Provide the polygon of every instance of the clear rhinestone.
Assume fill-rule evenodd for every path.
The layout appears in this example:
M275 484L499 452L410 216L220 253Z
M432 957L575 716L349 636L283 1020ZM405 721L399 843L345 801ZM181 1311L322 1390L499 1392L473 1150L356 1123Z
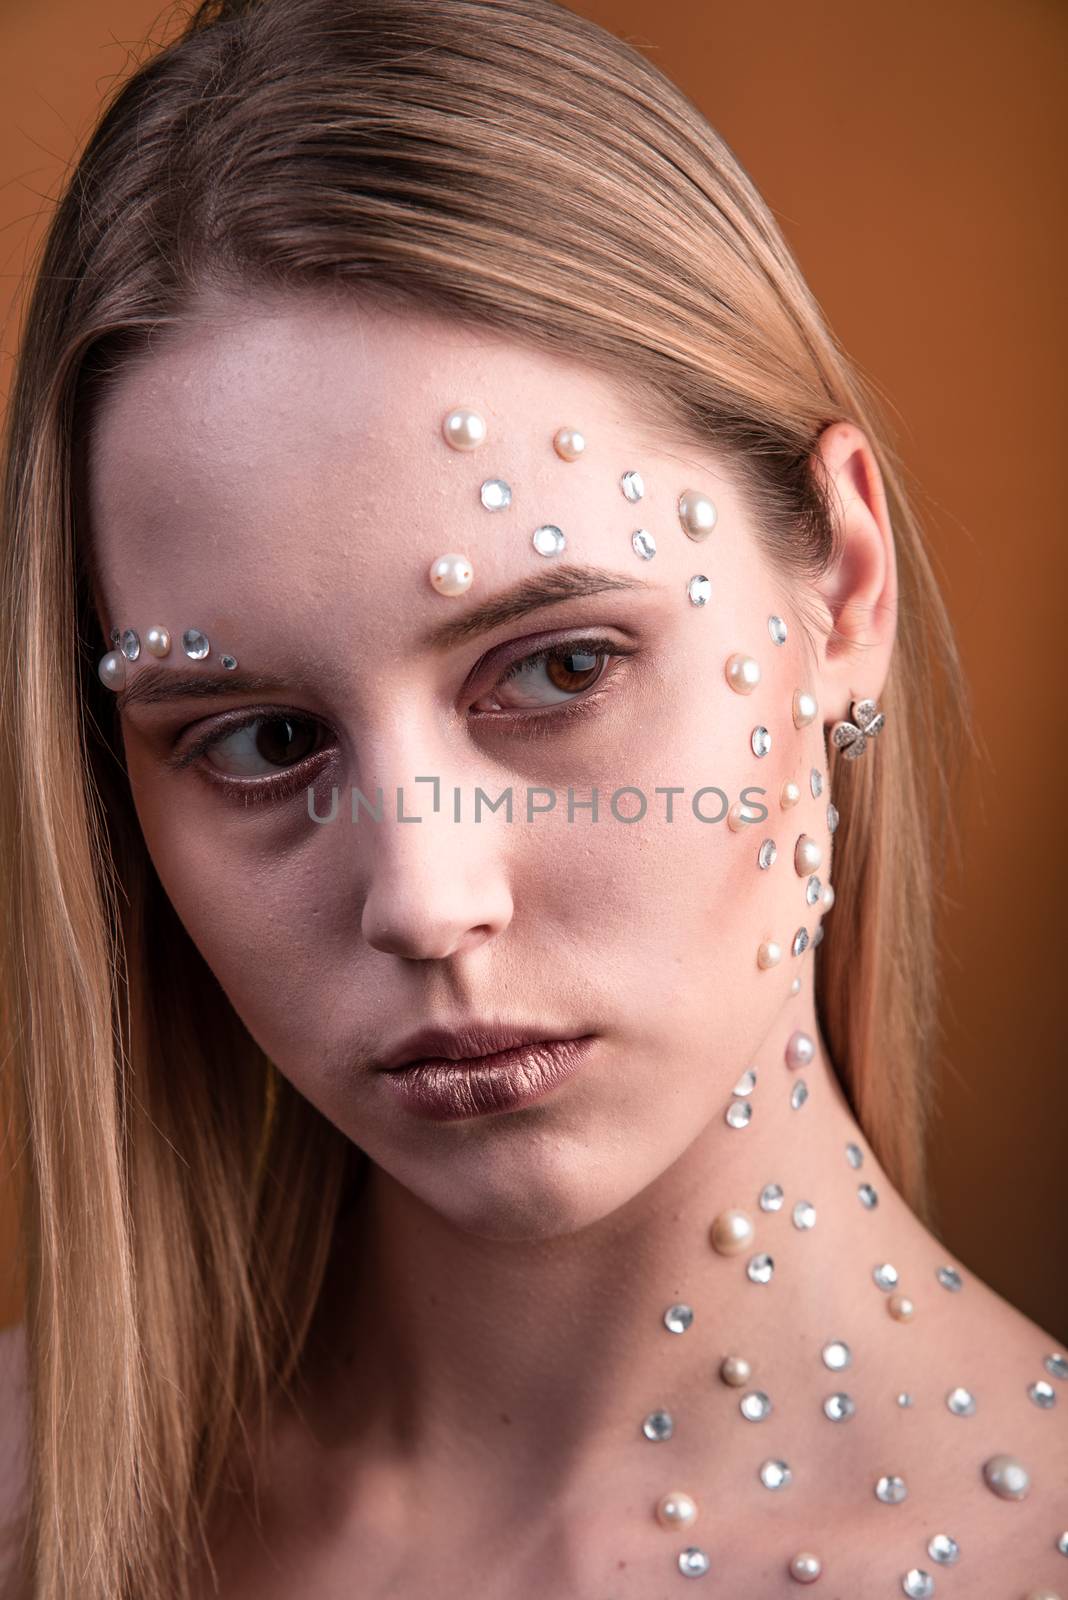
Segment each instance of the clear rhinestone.
M878 1287L886 1292L898 1286L899 1276L896 1269L891 1263L884 1263L873 1269L873 1278Z
M792 953L796 956L801 955L809 945L809 937L806 927L801 927L797 931L792 942Z
M777 645L782 645L786 642L787 634L787 625L783 617L773 615L768 617L768 631L773 642Z
M654 536L647 529L638 529L632 534L631 543L636 553L642 558L646 560L652 559L656 552L656 542Z
M771 750L771 736L767 728L762 726L758 726L753 729L751 736L751 747L757 758L766 756Z
M229 654L223 654L220 658L220 663L224 670L231 671L236 670L238 664L236 658Z
M913 1397L907 1392L902 1391L896 1397L898 1406L904 1408L913 1406Z
M797 1110L801 1108L807 1100L809 1091L807 1085L803 1079L799 1079L795 1084L791 1092L790 1103L792 1109Z
M188 629L183 632L182 639L183 650L190 659L198 660L203 659L209 654L210 648L209 639L198 629Z
M851 1352L846 1342L834 1340L825 1345L821 1353L824 1364L831 1370L840 1370L851 1365L852 1359Z
M950 1266L942 1266L937 1269L936 1275L940 1284L949 1291L958 1292L962 1287L962 1279L957 1270Z
M1043 1409L1051 1408L1056 1402L1057 1397L1052 1385L1041 1379L1029 1385L1027 1392L1033 1403Z
M760 870L768 870L774 863L777 856L777 848L773 839L765 839L759 849L757 859Z
M811 942L814 949L822 943L824 936L824 929L821 922L814 930Z
M850 1142L845 1145L847 1159L851 1167L855 1169L859 1169L863 1161L863 1153L860 1147L852 1142Z
M688 1547L679 1553L678 1564L680 1572L687 1577L698 1577L707 1573L710 1566L710 1559L706 1552L698 1547Z
M1059 1552L1068 1557L1068 1530L1060 1534L1057 1540L1057 1548Z
M876 1483L874 1491L877 1499L886 1504L899 1504L907 1497L907 1487L903 1479L896 1475L885 1475L880 1477Z
M761 1253L751 1258L747 1265L747 1274L750 1280L756 1283L765 1284L770 1281L774 1270L773 1258L768 1253Z
M1044 1366L1051 1375L1061 1380L1068 1380L1068 1361L1063 1354L1056 1352L1044 1357Z
M833 803L828 803L826 817L829 832L833 835L837 829L840 819L838 810Z
M865 1208L870 1209L874 1209L878 1204L878 1195L872 1184L864 1183L859 1186L857 1191L858 1197Z
M133 661L137 659L140 653L140 641L138 633L132 629L123 630L121 638L121 650L126 659Z
M947 1534L935 1534L928 1543L927 1550L932 1560L941 1565L949 1565L954 1564L959 1560L960 1548L958 1542Z
M903 1593L911 1600L929 1600L934 1593L934 1581L930 1574L921 1569L912 1568L903 1576L901 1585Z
M671 1306L664 1314L663 1321L666 1328L671 1332L677 1334L684 1333L692 1325L694 1314L692 1308L685 1304L680 1303Z
M670 1413L665 1410L661 1409L649 1414L643 1421L642 1430L645 1437L650 1441L658 1442L670 1439L673 1433L673 1419Z
M805 897L807 904L811 906L816 904L820 899L822 891L822 887L820 879L816 876L812 876L807 880L805 892Z
M982 1468L984 1480L989 1488L1002 1499L1018 1500L1025 1498L1030 1486L1030 1476L1019 1459L1000 1453L985 1461Z
M774 1212L780 1210L782 1206L784 1193L783 1189L778 1183L772 1183L765 1186L760 1193L759 1202L760 1208L767 1212Z
M508 508L511 504L512 492L509 484L505 480L493 478L485 480L480 486L480 497L482 505L488 510L494 511Z
M822 794L823 786L823 778L821 773L818 769L812 768L810 774L810 785L811 793L814 798L818 798Z
M744 1097L752 1093L757 1081L756 1069L750 1068L741 1076L732 1091L733 1095Z
M688 596L692 604L696 606L703 606L708 603L711 593L711 584L709 578L703 575L694 575L689 581L687 587Z
M795 1227L800 1230L805 1230L813 1228L816 1222L816 1209L811 1202L799 1201L793 1207L792 1219Z
M769 1397L765 1392L757 1390L749 1392L742 1397L739 1403L740 1411L747 1420L758 1421L765 1419L770 1413L772 1409L772 1403Z
M638 502L644 496L644 480L639 472L632 470L624 473L620 480L620 487L625 498L632 503Z
M826 1415L830 1420L838 1422L850 1419L855 1413L855 1401L846 1393L840 1392L828 1396L823 1403L823 1409Z
M775 1490L789 1486L793 1474L785 1461L770 1459L761 1464L759 1471L760 1479L766 1488Z
M121 640L121 630L117 627L113 627L110 632L109 637L110 642L114 645L119 645Z
M976 1403L972 1394L965 1387L957 1387L948 1392L946 1399L947 1408L956 1416L968 1416L973 1415L976 1409Z
M730 1126L736 1129L745 1128L749 1123L752 1116L752 1105L746 1100L734 1100L728 1107L725 1114L725 1119Z
M542 525L535 530L532 536L532 543L535 550L540 554L547 557L557 554L563 551L566 545L565 537L561 529L554 525Z

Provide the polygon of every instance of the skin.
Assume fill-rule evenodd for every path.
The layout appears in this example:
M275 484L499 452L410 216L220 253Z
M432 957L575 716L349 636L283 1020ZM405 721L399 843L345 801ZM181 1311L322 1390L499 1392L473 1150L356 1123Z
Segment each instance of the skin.
M261 1527L241 1514L214 1552L226 1596L350 1595L356 1570L362 1595L645 1597L678 1589L677 1551L694 1543L710 1552L717 1594L796 1594L786 1563L802 1549L823 1557L822 1593L894 1594L935 1531L951 1532L995 1595L1021 1595L1060 1576L1053 1538L1068 1522L1068 1394L1047 1414L1025 1397L1056 1341L969 1274L954 1296L933 1275L950 1257L893 1190L844 1100L815 1023L812 954L790 955L793 930L817 925L792 859L799 833L819 841L831 882L827 798L810 796L809 769L827 770L824 737L857 696L881 696L893 647L897 593L892 532L869 441L850 423L827 428L817 447L838 493L842 554L832 572L804 589L767 563L727 461L671 438L585 367L436 318L304 294L205 299L182 329L122 377L98 417L88 485L103 627L167 625L177 644L163 668L189 668L176 641L187 625L282 684L276 691L124 708L122 724L131 785L147 843L168 895L250 1032L301 1092L371 1157L364 1205L339 1246L297 1408L279 1411L274 1453L260 1480ZM372 1068L414 1026L496 1016L597 1038L579 1074L525 1110L444 1123L414 1118ZM240 735L178 771L167 758L200 733L251 712L300 714L323 727L318 770L286 797L249 807L235 785L278 770ZM425 646L425 632L528 577L572 562L637 579L644 586L558 601L442 651ZM632 654L610 659L584 714L564 719L544 667L528 675L525 701L502 673L540 648L593 634ZM561 802L533 823L435 813L414 774L439 774L444 792L548 786ZM741 833L696 820L688 797L707 784L766 787L767 821ZM980 1463L999 1449L1020 1455L1034 1480L1027 1501L1000 1502L980 1482ZM728 1257L709 1247L712 1218L742 1206L757 1227L752 1248ZM470 454L447 447L439 425L456 404L485 416L491 439ZM466 595L443 598L426 579L431 560L452 550L469 556L476 578ZM684 536L674 500L688 486L712 497L720 519L706 542ZM917 1314L895 1322L870 1274L879 1261L893 1261ZM659 1496L678 1488L699 1502L693 1527L665 1530L652 1515ZM652 802L641 824L615 822L606 802L620 785L638 785ZM725 1123L732 1087L749 1066L758 1072L750 1127ZM757 658L763 679L751 696L730 688L723 663L736 650ZM385 823L348 822L350 785L372 794L387 794ZM602 821L566 821L566 787L600 790ZM560 425L580 426L589 444L580 463L562 463L550 443ZM487 514L476 486L497 473L514 487L511 511ZM678 1419L673 1441L651 1445L640 1420L663 1403ZM818 1041L813 1065L792 1074L783 1051L795 1028ZM528 542L542 521L565 529L568 551L547 561ZM794 1486L771 1494L756 1475L769 1456L790 1462ZM881 1472L905 1476L909 1500L888 1508L871 1491ZM341 818L327 827L308 820L305 790L314 781L322 815L337 784ZM752 1383L729 1389L716 1372L731 1351L751 1361ZM773 1416L747 1423L737 1401L751 1387L771 1394ZM840 1426L823 1417L824 1396L846 1388L858 1414ZM943 1397L958 1382L978 1394L975 1417L953 1418ZM854 1367L832 1374L819 1357L832 1337L852 1345ZM795 729L790 698L799 687L817 696L817 720ZM694 1327L678 1338L661 1321L677 1299L695 1307ZM762 1249L776 1260L771 1283L750 1283L744 1263ZM642 505L627 505L617 481L632 466L646 478ZM694 572L712 578L713 602L698 609L685 596ZM639 525L655 532L656 559L639 561L628 536ZM780 966L761 972L755 949L768 936L784 946ZM758 721L773 731L772 754L755 760L748 735ZM762 1213L756 1196L772 1180L786 1190L782 1211ZM399 825L388 804L398 783L420 825ZM780 847L774 868L757 871L756 848L769 835ZM656 785L683 785L670 826ZM818 1211L810 1232L790 1220L799 1198ZM788 619L786 645L770 643L768 614ZM803 789L792 811L777 800L787 777ZM798 1074L811 1092L799 1111L788 1100ZM873 1212L856 1199L860 1180L879 1192ZM850 1139L865 1152L862 1172L845 1160Z

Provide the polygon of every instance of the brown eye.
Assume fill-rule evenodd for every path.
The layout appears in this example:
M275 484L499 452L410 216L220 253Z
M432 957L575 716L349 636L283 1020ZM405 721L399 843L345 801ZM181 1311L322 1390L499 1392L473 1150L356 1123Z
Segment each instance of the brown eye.
M554 646L515 662L502 677L495 688L474 706L475 710L503 710L547 707L575 698L594 686L604 674L609 658L625 653L606 640L591 640Z
M302 761L318 747L320 728L316 722L283 714L258 718L214 741L203 753L211 764L228 775L249 777L264 776Z

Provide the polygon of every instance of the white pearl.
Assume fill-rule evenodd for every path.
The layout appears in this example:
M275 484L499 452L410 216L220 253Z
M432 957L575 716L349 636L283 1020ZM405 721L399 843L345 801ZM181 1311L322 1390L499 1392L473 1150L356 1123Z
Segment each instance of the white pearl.
M750 694L759 683L761 676L759 664L752 658L739 653L734 653L727 660L725 667L727 680L732 688L739 694Z
M759 967L766 970L775 966L780 962L782 955L782 948L776 941L768 940L761 943L758 948L757 959Z
M906 1321L912 1319L915 1311L914 1303L906 1296L899 1293L892 1294L887 1302L889 1314L896 1320Z
M656 1517L661 1525L668 1528L687 1526L695 1521L697 1514L697 1504L690 1495L682 1491L672 1491L662 1496L656 1506Z
M727 816L728 827L733 831L739 832L751 825L756 818L754 809L740 801L734 803L729 809Z
M809 1552L801 1552L794 1556L790 1563L789 1571L792 1578L802 1583L810 1583L819 1578L822 1572L822 1563L816 1555Z
M785 1051L785 1058L787 1066L794 1069L807 1066L813 1061L815 1054L815 1045L811 1036L799 1029L790 1035Z
M473 580L473 569L467 557L459 554L449 553L438 558L431 565L429 572L429 579L433 587L441 594L447 596L456 596L462 594L470 587Z
M116 692L124 687L126 682L126 659L121 651L110 651L103 656L98 663L98 674L103 684L108 688Z
M799 690L794 691L792 711L795 726L799 729L812 723L818 714L818 705L813 695L807 691Z
M829 911L833 906L835 902L835 892L832 886L828 883L823 886L821 898L824 909Z
M801 989L801 980L799 976L792 980L790 991L792 995L796 995L800 993Z
M169 654L171 647L171 637L169 631L164 627L154 625L147 630L144 641L146 649L155 656L164 657Z
M678 503L678 514L684 530L691 539L698 541L707 537L715 525L717 518L715 505L701 492L688 489L680 497Z
M1030 1485L1029 1474L1021 1462L1005 1453L1000 1453L986 1460L982 1468L984 1479L988 1487L1001 1498L1016 1500L1023 1499L1027 1493Z
M752 1373L751 1364L745 1358L735 1355L727 1355L720 1364L719 1372L722 1381L732 1387L741 1387L749 1383Z
M562 426L553 437L553 446L559 457L566 461L572 462L578 459L585 450L586 442L583 434L577 429Z
M806 834L802 834L797 840L795 847L795 870L799 876L808 876L816 872L822 861L822 851L817 841Z
M476 448L485 440L487 433L487 426L483 417L475 411L464 408L457 408L447 414L443 422L442 429L445 440L454 449L466 451Z
M713 1247L719 1254L734 1255L748 1248L754 1240L755 1232L752 1220L745 1211L738 1209L730 1209L718 1215L711 1224L710 1239Z
M790 779L783 783L780 793L780 804L783 809L787 809L797 804L801 798L801 792L799 786Z

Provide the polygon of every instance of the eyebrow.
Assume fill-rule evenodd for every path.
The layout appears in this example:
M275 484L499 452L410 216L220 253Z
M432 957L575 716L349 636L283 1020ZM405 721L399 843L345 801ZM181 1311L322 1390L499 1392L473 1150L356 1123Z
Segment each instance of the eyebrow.
M650 590L657 586L628 574L593 567L573 565L531 576L469 610L445 620L421 636L421 645L440 652L542 608L569 599L610 591ZM152 664L141 668L117 695L114 703L121 712L132 706L164 703L172 700L287 691L293 687L290 679L262 672L180 670Z

